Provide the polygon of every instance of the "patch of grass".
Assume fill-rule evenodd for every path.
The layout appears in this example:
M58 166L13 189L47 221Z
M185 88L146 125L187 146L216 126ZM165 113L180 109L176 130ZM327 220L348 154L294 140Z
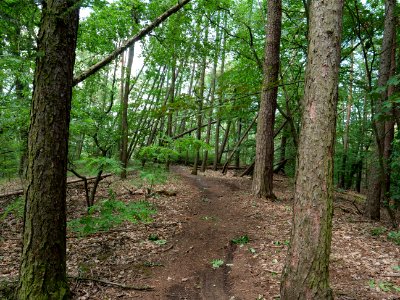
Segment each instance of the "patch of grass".
M215 259L211 261L211 266L212 264L213 269L217 269L223 265L224 263L224 261L220 259Z
M396 245L400 245L400 231L391 231L390 233L389 231L387 238L388 236L388 240L390 240L396 244Z
M24 205L25 205L23 197L18 197L8 205L5 207L4 212L1 213L0 218L0 222L4 221L10 214L15 215L13 216L19 219L22 219L24 214Z
M377 227L370 229L370 232L372 236L379 236L386 232L386 228L384 227Z
M231 240L232 243L234 244L243 245L249 243L250 239L249 238L247 235L242 235L244 236L241 236L237 238Z
M69 221L67 225L70 230L81 236L85 236L91 234L101 231L107 231L127 221L134 223L143 222L148 223L152 221L151 216L157 212L149 202L143 201L128 203L112 199L107 199L93 206L92 206L86 216Z

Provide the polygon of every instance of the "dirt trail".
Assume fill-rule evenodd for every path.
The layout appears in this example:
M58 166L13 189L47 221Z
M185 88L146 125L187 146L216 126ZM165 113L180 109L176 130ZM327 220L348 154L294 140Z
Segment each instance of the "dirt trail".
M170 257L164 257L165 268L158 275L156 281L162 288L162 292L156 297L162 299L231 299L232 295L230 290L231 286L230 277L231 266L236 246L229 241L247 233L250 222L246 221L244 215L241 211L241 206L237 202L239 198L234 194L241 189L235 183L228 180L211 178L200 175L196 176L190 175L184 169L174 166L173 171L181 176L193 189L193 194L197 195L189 205L188 217L181 233L175 237L174 251L170 252ZM211 261L215 259L221 259L225 262L222 267L212 269ZM150 292L144 299L154 299Z
M159 185L157 189L176 192L176 196L160 195L148 199L158 210L152 222L135 224L126 222L117 228L82 238L69 233L68 240L67 260L68 274L89 280L71 280L70 286L76 300L102 299L187 300L270 300L279 299L279 283L288 247L292 216L293 182L288 178L278 175L274 176L274 190L278 200L273 202L255 198L250 192L251 180L208 170L196 176L190 175L190 168L174 166L171 171L181 178L175 180L173 175L166 185ZM380 222L371 222L358 213L352 201L362 196L347 191L334 201L333 233L330 272L330 279L335 298L339 300L389 300L400 299L400 247L387 239L390 228L387 216ZM18 274L22 220L10 215L0 225L0 280L15 281ZM116 192L119 200L127 202L143 200L143 195L131 193L136 190L134 182L109 178L103 181L97 197L106 199L110 188ZM79 186L69 188L67 201L69 218L74 219L85 214L86 208L83 200L84 190ZM234 245L229 241L245 235L251 240L245 245ZM213 269L211 262L217 259L225 261L223 266ZM138 291L130 287L154 286L153 291ZM156 235L161 243L150 239ZM381 234L370 234L381 230Z

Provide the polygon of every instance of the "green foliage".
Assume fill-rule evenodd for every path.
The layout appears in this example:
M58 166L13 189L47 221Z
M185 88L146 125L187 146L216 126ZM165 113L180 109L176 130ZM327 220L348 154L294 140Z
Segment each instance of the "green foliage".
M92 206L89 210L88 215L68 222L68 228L79 235L84 236L101 231L107 231L127 221L132 223L143 222L147 223L152 221L151 216L157 212L150 203L143 201L127 203L113 199L106 199L100 203Z
M213 269L217 269L223 265L224 263L225 262L221 259L215 259L211 261L211 266L212 264Z
M24 211L24 205L25 205L23 197L18 197L8 205L7 205L2 213L1 212L0 218L0 222L4 221L8 216L8 215L12 214L15 217L20 219L23 217Z
M370 279L368 283L370 288L375 290L376 289L377 289L384 292L400 292L400 286L398 286L390 282L384 281L375 281L374 279Z
M154 160L161 163L165 162L168 160L172 161L176 160L179 156L179 153L173 149L163 146L154 145L150 146L142 147L137 156L137 157L142 160Z
M395 243L395 244L400 245L400 230L398 231L392 231L388 233L388 240L390 240Z
M247 235L242 235L244 236L241 236L237 238L231 240L232 243L234 244L243 245L249 243L250 239L249 238Z
M157 165L152 165L149 167L145 167L141 169L138 170L138 176L133 179L132 178L132 183L139 188L146 187L150 188L150 189L156 184L163 184L167 181L169 173L165 168L162 168Z
M398 265L394 266L393 265L392 269L397 272L400 272L400 266Z
M372 228L370 231L371 235L374 236L379 236L386 232L386 228L384 227L374 227L376 228Z
M290 242L289 240L284 240L286 241L274 241L273 244L277 246L281 246L284 245L289 246Z

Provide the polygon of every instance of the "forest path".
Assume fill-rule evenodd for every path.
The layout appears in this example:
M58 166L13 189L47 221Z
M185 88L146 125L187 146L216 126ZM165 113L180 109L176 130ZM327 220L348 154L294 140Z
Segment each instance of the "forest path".
M231 240L246 234L247 230L254 225L246 217L240 204L240 195L241 189L237 181L221 178L204 177L200 172L197 176L188 174L187 169L175 165L171 171L180 176L193 190L193 194L198 196L192 198L188 211L187 222L183 225L182 232L174 237L174 251L170 251L170 256L163 259L165 267L157 276L157 289L161 288L162 292L155 298L166 299L205 299L210 300L237 299L231 293L231 283L230 272L234 254L237 247ZM216 259L224 260L223 266L213 269L211 262ZM154 299L150 292L147 299Z

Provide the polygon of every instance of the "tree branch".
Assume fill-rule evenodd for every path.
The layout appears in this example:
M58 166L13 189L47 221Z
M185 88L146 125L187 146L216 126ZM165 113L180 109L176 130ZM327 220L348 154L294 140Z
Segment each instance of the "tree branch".
M95 73L115 59L119 55L124 52L127 48L147 35L154 29L157 27L170 16L175 13L179 11L183 6L190 2L190 0L183 0L177 2L179 3L170 8L158 17L150 24L145 27L141 30L135 35L122 44L122 46L116 49L109 55L102 60L90 67L74 78L73 83L73 87Z

